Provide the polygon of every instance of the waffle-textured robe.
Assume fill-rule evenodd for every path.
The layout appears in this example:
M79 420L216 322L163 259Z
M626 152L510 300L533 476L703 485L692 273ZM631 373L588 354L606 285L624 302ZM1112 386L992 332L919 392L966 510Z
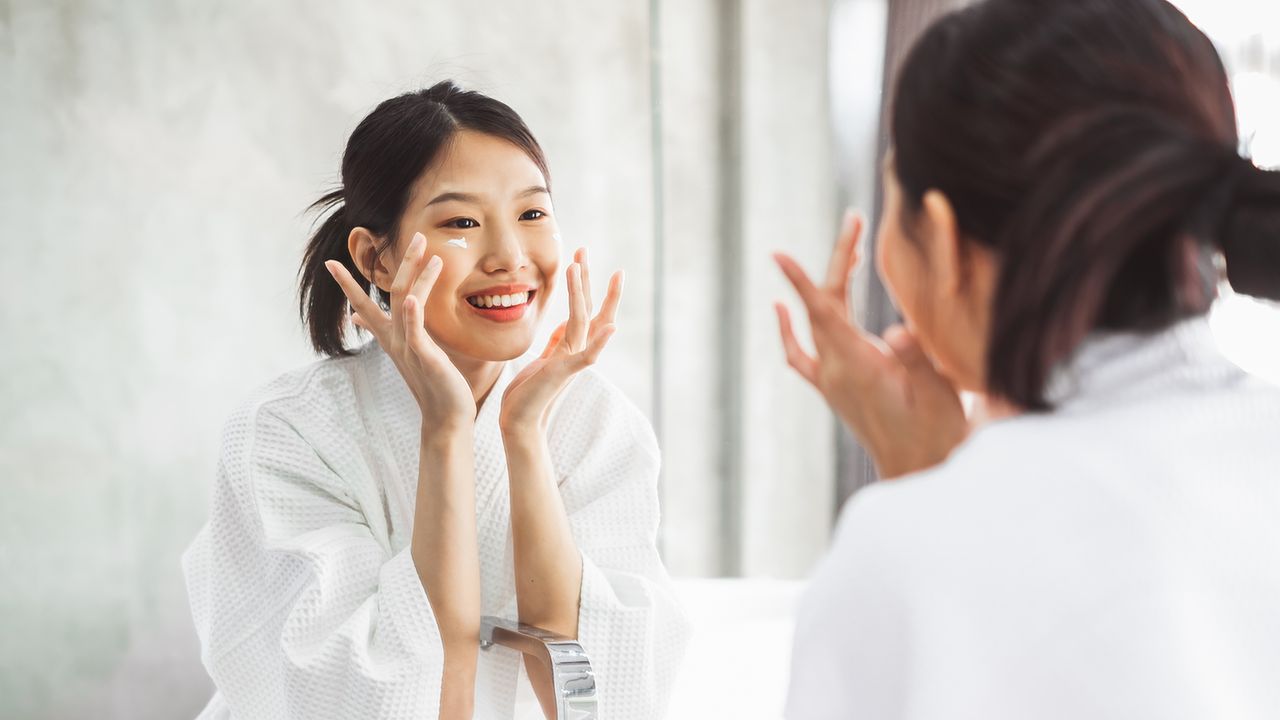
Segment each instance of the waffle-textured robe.
M875 718L886 720L1187 720L1213 718L1260 720L1280 717L1280 389L1246 374L1221 355L1207 321L1198 317L1153 334L1115 333L1094 335L1055 376L1048 394L1055 411L997 420L974 432L945 462L931 469L862 489L847 503L830 551L818 568L798 612L787 719Z
M218 690L201 718L273 719L436 718L443 661L439 630L410 554L419 460L420 411L391 360L374 342L351 357L325 360L281 377L254 394L226 423L209 519L182 560L204 664ZM662 718L689 628L656 550L658 447L646 418L613 386L590 370L580 373L563 392L549 421L548 445L573 534L584 561L578 634L596 673L602 718L617 720ZM517 369L510 362L478 413L475 429L475 486L483 613L516 618L507 467L497 420L502 393ZM518 682L524 682L519 654L501 647L480 652L476 692L476 718L512 718Z

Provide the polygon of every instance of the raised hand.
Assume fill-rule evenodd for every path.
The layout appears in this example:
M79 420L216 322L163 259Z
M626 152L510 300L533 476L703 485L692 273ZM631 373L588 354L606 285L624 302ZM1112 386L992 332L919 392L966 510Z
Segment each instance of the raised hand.
M544 432L549 411L554 399L574 375L594 363L616 330L614 322L622 291L623 278L621 272L614 273L610 280L606 296L599 312L593 318L589 274L585 249L579 249L566 272L567 287L569 295L569 319L555 331L541 356L523 369L511 382L504 395L500 416L500 424L504 433Z
M901 325L890 328L881 339L857 326L850 300L849 283L858 259L857 245L864 225L858 217L848 215L834 250L823 286L816 286L793 258L779 253L773 258L800 295L809 316L816 353L810 356L796 340L788 310L780 303L775 304L787 363L819 391L871 456L882 478L891 478L927 468L942 462L967 434L968 427L957 391L935 368L910 331Z
M443 260L438 256L426 257L426 238L419 232L412 239L402 259L391 288L391 313L384 312L366 293L340 262L328 261L326 267L341 287L353 309L352 321L372 334L397 367L422 410L424 431L458 429L474 422L476 406L471 388L461 373L425 329L423 308L443 266Z

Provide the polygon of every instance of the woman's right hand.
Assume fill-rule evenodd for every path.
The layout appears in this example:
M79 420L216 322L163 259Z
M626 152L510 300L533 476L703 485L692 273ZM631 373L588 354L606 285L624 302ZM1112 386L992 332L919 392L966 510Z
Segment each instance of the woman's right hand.
M341 263L331 260L324 264L340 286L353 308L352 323L369 331L393 361L415 398L422 413L424 430L448 430L464 428L474 422L476 406L472 391L465 378L425 329L423 307L442 269L443 261L439 256L426 257L426 237L417 232L410 243L402 259L391 288L390 315L381 309Z
M857 246L863 224L849 214L833 253L823 287L816 286L794 259L778 253L775 259L806 305L817 353L813 357L802 349L793 332L789 313L781 303L776 306L787 362L823 395L828 403L871 456L882 478L894 477L925 469L942 462L967 435L969 427L956 389L936 369L910 331L901 325L888 329L883 340L857 326L850 303L849 282L857 260Z

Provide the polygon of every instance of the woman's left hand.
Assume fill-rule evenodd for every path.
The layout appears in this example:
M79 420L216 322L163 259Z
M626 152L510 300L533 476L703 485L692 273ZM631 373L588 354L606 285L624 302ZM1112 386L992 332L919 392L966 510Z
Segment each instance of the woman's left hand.
M555 399L576 373L594 364L616 329L614 320L622 292L622 272L617 272L611 277L607 293L599 313L591 317L592 305L585 249L579 249L574 256L574 262L565 270L569 299L569 319L555 331L541 356L525 367L511 382L504 394L500 414L500 427L505 435L544 431L551 407Z
M881 339L857 325L850 301L850 280L858 258L857 247L862 228L861 221L849 214L833 252L825 282L820 286L814 283L795 260L783 254L774 255L781 269L800 295L809 316L816 353L810 356L800 345L794 333L789 313L781 303L776 305L782 340L788 363L822 394L828 403L869 454L883 479L919 471L941 463L968 434L969 428L957 390L935 367L913 334L904 326L891 327Z

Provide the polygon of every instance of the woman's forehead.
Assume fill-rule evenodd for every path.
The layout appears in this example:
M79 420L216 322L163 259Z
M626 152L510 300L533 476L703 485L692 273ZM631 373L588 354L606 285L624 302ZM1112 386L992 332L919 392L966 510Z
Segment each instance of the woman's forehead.
M457 133L441 150L439 157L423 175L417 184L415 195L428 201L441 194L456 194L496 201L510 199L525 195L530 188L546 188L546 180L541 170L522 148L504 139L470 130L464 130Z

